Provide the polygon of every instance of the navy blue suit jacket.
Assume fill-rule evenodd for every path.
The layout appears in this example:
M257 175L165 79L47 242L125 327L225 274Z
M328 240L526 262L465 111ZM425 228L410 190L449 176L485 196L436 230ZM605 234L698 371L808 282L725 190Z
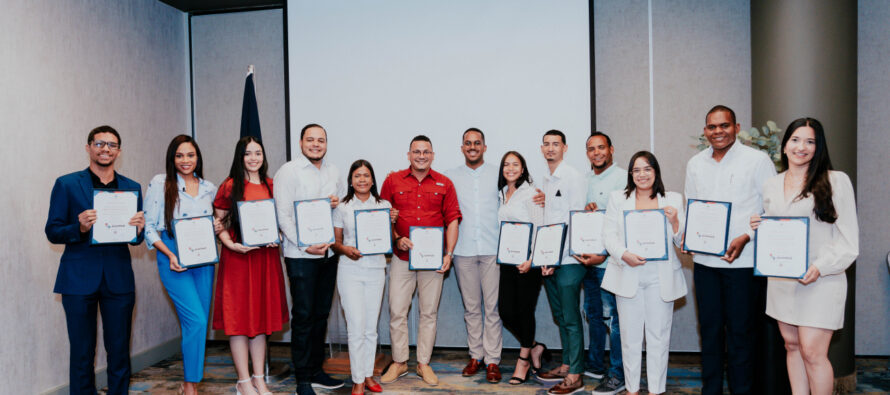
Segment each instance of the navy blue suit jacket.
M110 292L123 293L135 292L134 280L128 244L90 245L90 233L80 233L78 215L85 210L93 208L93 185L89 170L86 169L58 177L52 190L48 216L45 228L45 232L49 241L55 244L66 244L61 259L54 289L54 293L73 295L88 295L97 291L104 276ZM138 190L137 210L142 211L141 185L115 172L118 188ZM140 232L134 245L142 243L144 232Z

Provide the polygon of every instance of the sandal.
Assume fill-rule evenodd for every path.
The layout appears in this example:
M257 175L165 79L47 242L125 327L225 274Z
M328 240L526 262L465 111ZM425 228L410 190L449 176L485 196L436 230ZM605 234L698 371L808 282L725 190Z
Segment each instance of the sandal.
M263 375L253 375L250 377L258 379L264 382L265 376ZM272 392L267 392L269 391L261 393L261 395L272 395Z
M530 352L529 358L531 358L532 351L539 346L543 348L543 350L541 353L541 366L535 367L533 362L530 362L530 369L533 374L537 374L540 369L541 371L544 361L549 362L552 360L552 355L550 351L544 343L535 342L535 344L531 347Z
M518 358L529 363L529 367L526 372L524 377L520 377L515 375L509 379L508 383L511 385L520 385L526 382L529 378L530 373L533 368L530 358L524 357L519 356ZM515 368L514 371L515 373Z

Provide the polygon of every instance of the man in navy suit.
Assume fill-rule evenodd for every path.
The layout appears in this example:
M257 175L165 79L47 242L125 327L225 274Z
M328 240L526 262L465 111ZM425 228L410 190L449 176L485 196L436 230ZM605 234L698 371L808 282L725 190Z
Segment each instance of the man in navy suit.
M96 220L96 210L92 209L93 190L97 188L139 190L137 214L130 219L129 224L137 227L137 239L132 244L136 245L142 243L144 222L140 184L114 172L114 163L120 152L121 142L118 132L109 126L99 126L89 133L86 148L90 162L87 169L58 177L53 188L45 232L50 243L65 245L53 291L62 295L62 303L65 311L70 347L70 394L97 394L94 369L97 329L97 310L101 310L104 343L107 355L108 394L127 394L130 375L129 349L132 315L135 300L134 280L129 249L126 244L90 245L90 231Z

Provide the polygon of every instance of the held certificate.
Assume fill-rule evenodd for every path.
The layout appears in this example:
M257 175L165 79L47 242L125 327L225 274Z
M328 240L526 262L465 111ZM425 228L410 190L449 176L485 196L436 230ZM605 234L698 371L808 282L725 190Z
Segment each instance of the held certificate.
M761 276L796 278L802 278L808 269L809 223L809 217L772 217L766 216L761 218L761 223L755 232L754 245L754 275Z
M729 225L732 205L730 202L712 201L693 199L688 199L686 215L686 226L684 236L683 249L690 252L719 256L724 256L727 250Z
M250 247L267 245L280 243L280 239L277 220L277 214L274 199L262 199L264 200L242 201L237 202L237 211L240 225L241 237L241 244Z
M413 248L409 251L409 270L438 270L442 268L443 262L444 227L411 226L409 232L409 238L413 244Z
M96 221L91 229L91 244L122 243L135 242L138 238L136 226L132 226L128 224L130 220L137 212L139 191L132 190L93 189L93 207L96 211Z
M519 265L529 259L533 228L533 223L519 222L501 221L500 226L497 254L497 263L502 264Z
M356 247L362 255L375 255L392 253L391 227L390 208L380 208L376 209L354 210Z
M329 198L303 200L294 202L295 218L297 230L298 247L307 247L319 244L332 243L335 241L333 228L333 222L331 206L331 202Z
M218 248L213 223L213 215L194 217L174 220L172 225L176 243L177 255L180 265L184 268L189 268L213 264L219 261Z
M628 210L624 211L624 219L625 241L628 251L641 257L647 260L668 260L668 249L666 225L666 218L663 209L649 209L647 210Z
M565 240L565 235L567 227L565 223L559 223L538 227L535 236L532 259L531 263L532 267L557 266L561 264L562 253Z
M605 216L605 210L586 211L582 210L574 210L570 212L569 230L570 240L570 251L571 255L590 254L604 256L608 254L603 243L602 234L603 221Z

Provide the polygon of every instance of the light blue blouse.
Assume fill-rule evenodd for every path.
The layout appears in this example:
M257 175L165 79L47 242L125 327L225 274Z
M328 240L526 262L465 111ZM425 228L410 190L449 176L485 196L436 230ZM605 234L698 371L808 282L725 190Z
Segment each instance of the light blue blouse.
M160 233L165 230L164 211L165 200L164 195L165 174L158 174L150 181L144 201L145 227L145 239L149 250L154 249L153 244L160 240ZM174 219L213 215L213 201L217 192L217 187L212 183L203 179L199 179L199 187L197 196L193 197L187 193L184 179L177 174L177 183L179 194L177 206L173 213Z

